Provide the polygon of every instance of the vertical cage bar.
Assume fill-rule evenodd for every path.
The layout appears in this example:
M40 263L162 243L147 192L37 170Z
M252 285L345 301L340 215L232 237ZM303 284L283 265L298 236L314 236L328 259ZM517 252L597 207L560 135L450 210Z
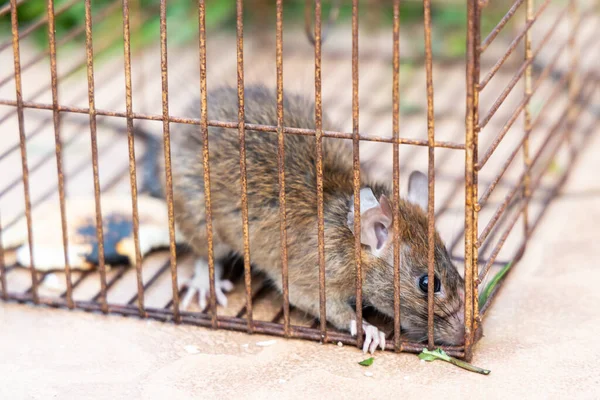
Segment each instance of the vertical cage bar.
M362 252L361 235L360 206L360 156L359 149L360 145L359 138L359 98L358 94L359 88L358 29L358 0L352 0L352 103L353 125L353 175L354 197L354 221L355 243L356 281L356 309L357 331L357 344L358 348L362 348L363 343L362 310L362 273L361 256Z
M290 334L289 297L288 272L287 235L285 173L285 136L283 130L283 120L284 116L283 99L283 0L277 0L276 7L276 58L277 80L277 124L278 146L279 197L280 207L280 251L282 267L283 316L284 324L284 333L287 338Z
M69 246L68 239L67 220L65 202L65 191L63 167L62 148L62 144L60 128L60 118L58 94L58 84L56 54L55 22L54 5L54 0L47 0L48 30L48 38L50 58L51 86L52 96L53 122L55 138L55 146L57 170L58 186L61 220L61 227L65 268L66 290L66 299L68 308L72 309L74 306L72 295L72 283L71 268L68 253Z
M394 282L394 347L396 351L401 351L401 337L400 288L400 241L399 208L400 201L399 190L399 142L399 128L400 102L399 93L400 83L399 79L400 63L400 50L399 46L400 32L400 0L394 0L393 7L393 86L392 90L393 106L393 138L395 142L392 144L393 148L393 220L394 240L393 244Z
M245 126L244 93L244 72L243 49L243 0L237 0L236 4L237 12L236 18L237 20L237 79L238 101L238 123L240 154L241 199L242 226L244 249L244 275L246 295L246 306L247 328L250 334L253 330L251 262L250 255L247 188L246 153Z
M434 269L435 263L435 206L434 202L435 182L435 166L434 162L435 148L434 111L434 100L432 68L431 27L431 5L430 0L424 0L425 59L426 75L427 105L428 158L428 257L428 345L431 350L434 345L434 287L435 273Z
M525 173L523 183L523 200L525 203L522 214L523 216L524 244L526 247L529 229L528 203L529 203L531 176L530 175L530 168L531 162L529 148L529 138L532 127L531 124L530 98L532 94L532 60L533 56L532 47L532 36L531 29L527 29L524 40L525 62L529 63L524 73L524 95L527 99L524 109L524 131L525 139L523 143L523 157ZM533 20L534 10L534 0L527 0L526 5L526 24L528 24Z
M214 268L213 238L212 215L210 183L208 129L207 102L206 65L206 41L205 18L205 0L199 0L199 49L200 69L201 120L200 129L201 127L203 146L203 166L205 198L207 239L209 272L211 321L212 327L217 329L216 296L215 291Z
M135 264L137 283L137 297L139 313L142 318L146 315L144 307L144 289L142 273L142 258L139 239L139 217L138 210L137 179L133 119L132 96L131 59L131 50L130 41L131 37L130 26L130 15L129 0L123 0L122 6L123 19L124 59L126 102L126 114L129 160L129 171L132 208L133 233L135 252Z
M33 254L33 236L29 179L29 174L27 156L25 128L23 108L22 89L20 61L19 34L18 29L17 6L16 0L11 0L11 17L12 39L14 63L14 72L16 95L18 123L19 127L20 145L22 168L22 175L24 191L25 210L27 223L27 230L30 260L30 266L32 285L32 297L35 304L39 304L38 289L38 283Z
M319 273L320 325L321 337L323 342L327 342L326 297L325 268L324 233L323 194L323 155L322 140L323 136L322 123L322 99L321 76L321 69L322 19L321 0L315 0L315 25L314 29L315 47L315 128L316 150L317 155L316 160L317 206L318 228L318 257ZM357 325L361 323L361 321L357 321Z
M166 0L160 0L160 43L161 59L162 107L163 137L166 183L165 188L168 211L170 248L170 269L172 282L173 308L174 316L176 323L181 321L179 306L179 294L177 276L177 265L175 235L173 195L171 160L170 132L168 98L168 62L167 51ZM214 265L211 263L211 299L214 303Z
M477 302L474 291L476 292L475 281L477 270L478 249L476 248L477 232L477 214L479 206L477 202L477 171L475 167L477 160L477 146L479 107L479 62L480 56L479 43L480 39L479 12L479 0L467 0L467 38L466 55L467 59L466 74L465 152L465 287L465 359L470 360L472 356L472 350L474 335L474 320L477 314L473 312Z
M91 0L85 0L86 51L87 72L88 90L89 114L92 157L94 188L96 217L96 233L98 245L98 255L101 287L100 296L101 309L104 314L108 312L107 298L106 294L107 290L104 244L103 223L101 207L101 190L99 178L98 151L96 121L95 96L95 87L94 78L92 28Z

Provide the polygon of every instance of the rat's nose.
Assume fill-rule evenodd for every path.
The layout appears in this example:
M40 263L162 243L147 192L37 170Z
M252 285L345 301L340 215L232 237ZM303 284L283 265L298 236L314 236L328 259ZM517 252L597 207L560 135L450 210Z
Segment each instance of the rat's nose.
M464 344L465 329L463 323L462 323L456 326L455 332L453 340L456 345L460 345Z

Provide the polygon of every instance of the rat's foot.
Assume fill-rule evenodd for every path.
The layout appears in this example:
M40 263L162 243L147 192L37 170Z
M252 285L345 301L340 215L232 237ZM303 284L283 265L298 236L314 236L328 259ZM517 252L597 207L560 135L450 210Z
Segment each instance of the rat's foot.
M379 345L383 351L385 348L386 341L385 338L385 333L381 331L376 327L363 320L362 324L363 330L365 334L365 338L363 346L363 352L366 353L368 349L372 355ZM350 332L352 336L357 336L357 323L355 319L350 322Z
M198 303L201 310L205 310L207 303L207 299L210 295L210 291L209 268L206 260L200 258L196 260L194 267L194 276L183 284L188 288L187 292L181 303L182 309L187 309L195 294L198 293ZM223 267L219 262L214 262L215 272L215 291L217 304L223 306L227 306L227 300L226 293L232 290L234 286L232 282L226 279L221 279Z

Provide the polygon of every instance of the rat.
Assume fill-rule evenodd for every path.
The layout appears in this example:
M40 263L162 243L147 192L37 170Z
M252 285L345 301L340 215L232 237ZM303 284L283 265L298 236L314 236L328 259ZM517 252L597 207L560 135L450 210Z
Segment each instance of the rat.
M428 219L426 213L428 197L428 180L423 173L415 171L410 174L408 196L395 205L389 200L393 193L391 184L370 181L366 174L361 174L360 201L362 257L363 304L389 317L394 316L393 261L393 206L398 207L400 238L400 304L402 333L411 340L422 341L427 339L428 243ZM327 322L356 336L358 323L362 324L365 337L363 351L373 352L379 347L385 349L385 334L367 321L358 321L354 307L356 270L355 255L353 163L352 147L343 139L323 137L323 199ZM319 317L319 273L317 245L317 193L316 140L314 136L285 134L285 180L289 298L291 305L313 316ZM177 233L195 254L194 276L185 283L189 290L181 303L185 309L197 292L201 309L205 307L209 289L203 160L203 140L201 128L196 125L171 124L171 152L174 211ZM282 266L280 254L278 152L277 133L253 131L246 129L247 189L250 255L253 268L264 273L280 292L282 287ZM229 254L243 255L239 134L237 129L208 126L216 301L221 305L227 305L226 294L234 285L222 277L224 260ZM463 344L464 335L464 283L436 230L435 235L435 343L451 345ZM248 85L245 89L245 123L277 126L276 91L261 85ZM300 95L286 93L283 100L283 126L315 129L315 107L311 100ZM223 121L238 121L238 96L236 87L221 87L207 93L208 119ZM162 180L161 187L157 187L156 170L146 174L154 196L164 192L164 173L158 173ZM197 98L188 109L193 116L200 117L200 103ZM323 130L334 130L327 116L323 115Z

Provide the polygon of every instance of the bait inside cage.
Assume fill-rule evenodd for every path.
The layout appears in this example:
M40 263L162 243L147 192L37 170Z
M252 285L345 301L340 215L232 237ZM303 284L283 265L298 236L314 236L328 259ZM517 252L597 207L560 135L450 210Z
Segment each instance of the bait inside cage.
M453 2L466 16L461 38L466 45L464 56L448 60L440 54L431 1L422 2L422 21L411 26L403 24L400 1L352 1L348 23L337 22L341 2L305 1L305 24L287 24L284 1L278 0L272 14L259 23L259 30L243 26L249 9L269 2L236 2L235 35L206 27L215 2L200 0L195 8L196 32L188 39L169 18L170 1L161 1L144 13L140 1L106 2L94 7L91 1L48 2L43 16L23 26L18 17L28 0L12 0L0 9L0 16L10 21L11 34L0 38L0 120L3 136L0 146L0 232L0 277L2 299L237 330L363 346L362 325L356 337L328 326L325 309L327 294L323 193L317 193L319 258L319 315L310 315L290 305L287 275L285 187L280 186L280 226L273 227L281 239L282 293L277 292L263 276L253 275L245 181L241 183L244 252L233 259L231 273L236 283L225 307L216 304L214 260L209 256L211 282L208 306L179 307L187 292L183 282L192 276L193 256L177 250L175 239L169 149L172 124L195 124L206 136L208 127L221 126L237 130L240 137L240 172L246 175L244 136L251 130L278 135L280 178L284 160L283 143L288 135L314 135L318 145L326 136L353 143L356 194L362 172L393 184L393 205L403 196L409 170L420 169L429 175L429 281L433 281L433 224L440 231L452 258L465 280L465 345L443 347L449 354L470 359L480 324L501 284L488 293L484 288L500 270L502 280L520 258L550 201L558 194L598 118L598 67L593 56L598 53L598 6L594 2L516 0L491 25L485 14L491 5L482 1ZM150 150L137 131L140 127L163 135L166 187L165 207L148 201L138 192L144 171L142 159ZM388 350L417 352L434 345L433 285L429 285L428 335L425 344L403 338L398 294L392 319L364 313L386 333ZM244 86L259 81L278 93L278 125L272 126L244 123ZM225 84L238 88L238 120L220 122L203 112L201 119L185 114L190 98L199 97L201 110L207 110L207 91ZM299 92L315 99L315 129L283 126L283 92ZM153 216L152 224L163 228L168 251L148 252L146 223ZM111 238L123 215L130 219L128 259L113 257L123 243ZM357 321L364 318L360 252L356 252L357 267L356 298ZM57 34L56 21L74 12L84 23ZM156 40L144 44L141 33L153 14L157 17ZM392 17L389 26L366 29L380 22L368 12L378 8ZM338 123L339 131L323 131L322 112ZM29 39L41 32L48 48L40 51ZM76 266L80 251L91 251L93 262ZM81 236L91 237L92 249L80 247ZM394 263L400 265L400 246L395 245ZM389 279L399 293L399 273ZM72 235L70 226L77 221L79 235ZM107 220L106 215L116 209L119 218ZM210 178L205 174L206 193L210 193ZM317 166L324 155L317 145ZM211 204L207 199L208 230Z

